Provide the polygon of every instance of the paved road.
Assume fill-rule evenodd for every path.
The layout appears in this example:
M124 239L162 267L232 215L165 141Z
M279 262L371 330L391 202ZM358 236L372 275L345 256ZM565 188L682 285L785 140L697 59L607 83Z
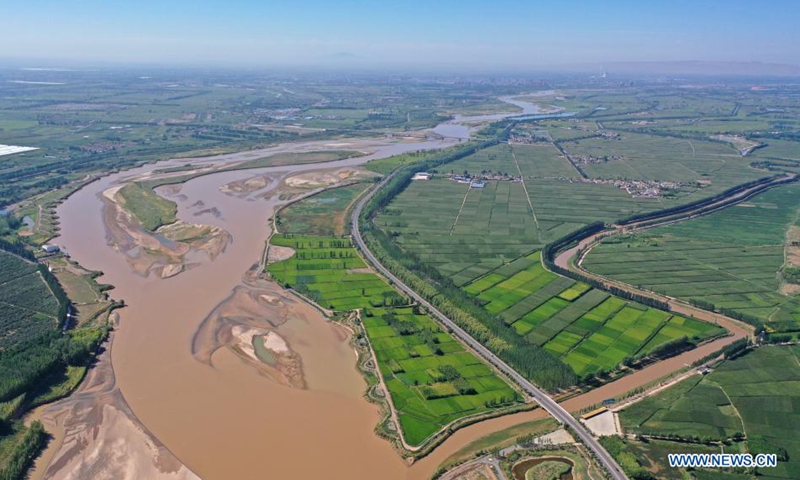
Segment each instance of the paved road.
M367 247L364 242L359 229L359 217L365 204L394 176L394 173L385 178L367 195L360 200L353 211L351 221L351 232L355 243L369 263L384 276L392 281L394 285L422 305L455 335L499 370L503 372L519 384L538 403L551 415L560 422L569 426L585 445L592 451L614 480L628 480L626 476L619 465L591 434L566 410L544 392L522 376L495 355L427 301L406 285L381 264Z

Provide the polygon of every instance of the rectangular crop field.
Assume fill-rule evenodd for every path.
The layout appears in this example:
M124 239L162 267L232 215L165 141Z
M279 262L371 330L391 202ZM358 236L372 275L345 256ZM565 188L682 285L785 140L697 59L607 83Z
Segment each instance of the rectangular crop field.
M477 357L468 351L428 316L416 313L412 307L395 307L407 304L406 300L381 278L367 269L348 239L280 234L271 239L271 244L293 248L296 252L292 258L268 265L268 270L273 277L285 285L296 288L323 306L336 310L363 309L362 322L375 353L379 368L397 411L404 437L409 444L417 445L449 423L459 418L487 411L521 401L518 393Z
M466 350L427 316L415 314L411 308L379 309L366 309L363 323L375 351L381 373L392 397L406 441L412 445L417 445L452 421L465 416L479 413L519 401L519 395L476 356Z
M749 201L706 216L624 237L612 237L596 247L585 257L584 266L594 272L635 285L640 285L667 295L712 303L717 308L730 309L767 322L770 329L777 331L794 331L800 329L800 303L795 295L797 286L781 272L797 263L797 247L790 243L799 240L800 186L790 185L769 190Z
M476 189L445 178L436 177L428 181L414 181L376 217L375 225L394 236L400 245L453 280L458 285L463 285L504 264L596 220L610 221L640 212L663 208L657 199L633 198L626 192L614 186L575 182L564 178L524 178L524 183L507 181L488 181L485 188Z
M36 265L10 253L0 250L0 351L4 348L38 336L43 332L55 329L60 305L39 272Z
M463 287L464 291L476 298L486 310L501 319L520 336L520 341L538 345L567 364L578 375L592 374L602 370L613 370L628 357L645 355L664 343L683 337L707 338L721 333L721 329L713 325L677 316L639 304L614 297L587 284L562 277L545 270L540 261L540 251L520 258L481 277Z
M689 185L700 180L710 184L702 189L690 188L686 190L693 197L705 196L766 175L749 167L750 160L741 156L735 149L722 143L647 135L629 132L621 132L619 137L613 138L596 137L563 143L563 147L574 157L593 157L607 160L581 165L590 178L681 182Z
M798 362L799 346L769 347L756 349L736 359L726 361L710 374L693 376L665 390L632 405L621 412L620 419L625 432L663 436L674 435L703 442L728 440L738 434L745 434L748 450L752 453L779 453L779 460L777 468L759 469L759 478L788 479L800 478L800 441L797 437L797 427L800 423L800 408L796 399L800 396L800 369Z
M273 277L285 285L291 287L308 296L323 307L333 310L343 311L366 307L403 304L408 303L382 279L368 269L356 252L348 238L297 236L290 234L279 234L272 237L271 244L295 249L295 254L289 259L268 265L267 269Z

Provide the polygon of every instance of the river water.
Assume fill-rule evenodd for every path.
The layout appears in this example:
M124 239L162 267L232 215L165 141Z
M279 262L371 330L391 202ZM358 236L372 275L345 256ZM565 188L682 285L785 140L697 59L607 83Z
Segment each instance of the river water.
M542 109L540 105L521 100L518 96L506 96L500 98L500 100L520 108L521 112L466 116L467 115L455 115L452 120L437 125L433 130L437 134L447 138L452 138L460 140L466 140L479 128L474 124L498 121L509 117L516 118L519 116L533 116L544 115L550 112L559 112L561 109L550 107L546 109ZM554 95L554 91L549 90L547 91L542 91L527 95L528 97L545 96Z
M410 466L395 453L390 444L373 433L380 418L378 408L364 400L365 383L355 368L356 358L348 343L348 332L301 301L290 305L288 319L275 329L301 358L306 389L287 387L267 378L227 347L216 350L210 364L199 361L192 351L193 342L205 319L243 283L246 272L258 262L270 230L268 220L284 200L268 194L285 175L333 168L356 166L370 160L421 149L440 148L459 141L456 135L444 139L421 142L382 139L286 144L267 149L204 158L169 161L107 176L75 193L56 210L61 220L61 236L54 241L86 268L105 272L99 281L116 286L111 297L125 300L128 306L119 311L120 323L115 333L110 360L123 401L143 429L195 474L205 479L321 478L425 480L455 451L488 433L547 416L541 409L489 420L459 430L427 457ZM161 167L243 161L274 153L338 149L375 151L370 155L335 162L217 173L193 179L168 195L179 204L178 217L188 222L219 226L234 238L222 254L172 278L143 277L132 270L124 255L109 246L101 192ZM34 473L34 477L79 478L66 461L54 462L49 459L79 456L87 465L118 461L120 474L103 478L151 478L121 454L107 458L93 456L93 446L108 421L90 427L80 442L63 442L57 437ZM641 386L678 369L732 341L737 336L721 339L648 368L563 403L574 412ZM223 185L267 174L273 179L262 189L242 195L229 195L220 190ZM458 118L458 122L496 120L513 114ZM539 114L538 107L522 102L523 114ZM174 465L158 478L189 478L168 473L178 471ZM451 121L441 128L464 128L468 132L472 127ZM139 437L109 436L142 443ZM198 214L197 201L210 213ZM145 452L153 448L153 442L144 442ZM108 450L119 450L119 444L110 443Z
M141 427L196 475L206 479L293 478L401 479L420 480L429 478L443 460L463 446L491 432L547 416L541 409L485 421L459 430L430 455L410 466L373 432L379 420L378 408L363 399L366 384L355 368L356 358L348 343L348 332L302 302L292 303L288 320L275 329L300 356L307 389L293 388L271 381L227 347L217 349L210 364L198 361L192 351L193 339L208 315L242 285L245 273L258 262L270 230L267 221L284 200L267 194L278 182L273 180L259 190L242 195L228 195L219 189L225 185L268 173L274 179L303 172L360 165L369 160L416 150L445 147L459 140L455 138L417 142L383 139L287 144L261 150L205 158L174 160L108 176L79 190L58 208L62 235L54 241L86 268L105 272L99 281L115 285L112 298L126 300L110 353L117 387ZM243 161L278 152L338 149L375 151L371 155L334 162L217 173L193 179L168 195L179 204L178 217L185 221L219 226L232 235L233 241L219 257L170 278L144 277L134 272L124 256L109 245L103 211L102 191L161 167ZM728 337L647 368L564 403L573 412L651 382L719 348ZM66 453L82 457L85 464L119 461L124 478L138 479L136 465L116 458L94 458L91 442L102 437L103 422L89 430L80 448ZM65 450L58 437L42 461L48 465L38 465L34 477L75 478L81 478L62 465L60 472L49 459ZM535 106L527 103L522 114L537 114ZM198 200L209 213L198 215ZM462 117L459 121L472 123L476 117ZM496 120L511 114L478 118ZM448 125L471 129L451 121ZM179 478L170 474L160 478Z
M265 174L280 176L319 169L352 166L407 151L444 147L453 143L452 139L411 142L380 139L289 144L261 151L206 158L169 161L107 176L75 193L57 209L62 228L57 243L84 267L105 272L99 281L114 285L111 296L126 301L115 335L111 358L118 388L138 421L191 471L206 479L285 478L318 478L383 479L428 478L443 458L464 443L485 433L480 424L466 429L460 440L449 441L432 456L410 468L374 430L379 420L378 408L364 400L365 383L355 368L356 356L348 344L348 332L306 305L293 305L289 320L276 329L301 357L307 389L291 388L266 379L227 347L214 352L211 366L192 356L192 341L204 319L243 282L243 274L259 260L269 229L268 220L284 199L262 195L275 185L249 195L227 195L219 189L224 185ZM231 234L233 241L220 256L171 278L144 277L132 271L124 256L109 245L103 211L102 191L158 168L187 164L240 161L276 152L338 149L369 148L375 154L322 164L277 167L206 175L187 182L171 195L178 204L180 220L218 226ZM196 214L197 201L218 214ZM489 423L488 432L514 419L499 419ZM537 109L525 106L526 114Z

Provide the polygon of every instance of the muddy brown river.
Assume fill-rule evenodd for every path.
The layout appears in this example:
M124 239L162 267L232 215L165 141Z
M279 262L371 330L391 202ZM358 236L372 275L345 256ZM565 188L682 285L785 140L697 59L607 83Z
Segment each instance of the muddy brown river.
M164 162L104 177L74 194L58 208L62 234L55 242L84 267L105 272L99 281L114 285L113 298L124 299L128 306L121 310L111 349L75 395L38 413L57 437L36 465L35 478L161 478L254 479L258 478L427 479L448 456L466 444L492 431L546 415L541 410L489 420L460 430L426 458L410 466L396 454L390 443L373 434L379 419L379 409L362 398L367 386L355 368L356 354L349 345L349 332L274 285L268 287L280 305L283 318L249 318L280 335L302 361L303 388L290 387L269 377L231 348L215 348L209 362L199 361L192 348L208 316L226 302L236 288L243 288L246 272L258 263L270 231L268 220L283 201L276 193L281 180L298 173L360 165L367 161L409 151L447 146L454 140L418 142L384 139L290 144L256 152ZM109 244L102 192L160 167L241 161L276 152L338 149L369 149L375 154L336 162L218 173L197 178L162 194L177 202L179 220L221 227L233 237L224 252L168 279L134 273L125 256ZM235 196L221 187L257 177L269 178L262 187Z
M105 272L101 281L114 285L113 298L124 299L128 306L119 312L120 320L113 343L112 360L117 385L136 418L190 470L202 478L405 478L408 468L387 443L372 432L379 419L377 407L363 400L365 383L355 368L355 354L348 344L348 332L303 303L292 304L289 319L276 329L301 357L307 389L291 388L266 379L229 349L220 347L213 355L211 366L197 360L192 354L192 341L203 319L242 282L243 275L259 259L269 232L267 221L281 201L276 198L259 198L276 183L241 197L220 192L222 185L271 172L277 175L359 164L373 158L413 150L443 146L440 142L416 143L397 142L377 148L377 154L345 161L214 174L186 182L173 197L179 204L179 219L218 226L228 232L234 240L220 256L166 280L152 275L146 278L133 272L123 256L108 244L100 194L123 179L152 170L153 166L106 177L76 193L57 210L63 226L58 243L77 261L88 268ZM191 206L199 202L218 213L196 215ZM49 468L46 475L58 477L64 473ZM336 144L325 148L353 148Z
M114 285L113 298L124 299L128 306L120 311L110 359L123 406L92 407L103 420L67 429L67 443L59 438L37 466L36 475L48 478L80 478L75 472L111 478L117 473L133 471L166 478L244 479L249 478L318 478L385 479L428 478L443 458L467 441L485 433L483 428L465 429L472 434L448 444L426 460L411 467L395 453L390 444L373 433L379 418L378 408L364 400L365 383L355 368L356 355L348 343L349 333L300 301L291 303L286 321L274 328L301 358L306 389L292 388L270 380L228 348L217 348L208 365L192 355L192 343L204 319L242 283L244 274L259 260L269 231L268 219L283 201L270 194L279 181L243 195L225 194L222 186L267 174L276 180L295 173L355 165L405 151L444 147L452 141L396 142L386 145L369 144L375 154L337 162L219 173L196 178L165 195L178 202L178 219L221 227L234 239L220 256L167 279L134 273L123 255L109 244L101 192L157 168L188 163L188 159L161 163L105 177L76 193L57 209L62 228L57 243L84 267L105 272L100 281ZM126 433L109 434L104 444L85 432L99 430L129 407L131 413ZM125 459L113 454L115 438L144 445ZM291 145L290 150L352 148L361 146L342 141L335 144ZM253 153L195 160L191 162L240 161L252 157ZM160 446L162 455L151 460L141 453ZM63 414L56 405L48 408L59 421L76 413ZM91 463L99 461L117 466L99 471ZM160 465L178 460L185 468ZM198 212L199 201L206 213Z

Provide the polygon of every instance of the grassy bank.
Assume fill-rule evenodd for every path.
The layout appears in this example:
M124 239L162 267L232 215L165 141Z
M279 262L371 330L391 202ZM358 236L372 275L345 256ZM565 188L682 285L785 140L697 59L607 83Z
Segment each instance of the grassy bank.
M163 198L156 193L153 189L138 182L134 182L126 185L118 191L118 195L122 199L125 209L129 211L141 224L147 230L154 231L162 226L171 224L177 221L177 205L173 202Z

